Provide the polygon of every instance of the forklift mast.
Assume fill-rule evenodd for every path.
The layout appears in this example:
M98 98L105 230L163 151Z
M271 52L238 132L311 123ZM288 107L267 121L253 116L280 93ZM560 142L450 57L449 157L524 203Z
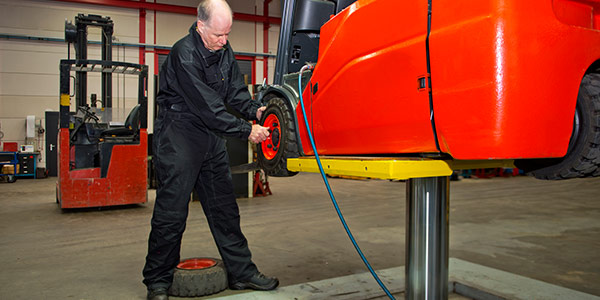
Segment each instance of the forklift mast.
M290 73L298 72L306 62L316 63L318 58L320 29L330 18L330 16L335 15L357 0L284 0L282 18L274 78L274 85L283 85L283 75Z
M113 21L108 17L104 17L97 15L91 15L78 14L75 18L75 25L65 20L65 40L69 43L75 43L76 57L77 60L87 60L87 42L88 26L94 26L101 27L102 31L102 42L101 53L103 61L112 61L112 47ZM87 106L87 73L78 71L76 74L76 91L75 95L77 107ZM112 73L102 73L101 78L102 91L101 94L102 107L112 107ZM93 98L90 105L96 108L96 102Z

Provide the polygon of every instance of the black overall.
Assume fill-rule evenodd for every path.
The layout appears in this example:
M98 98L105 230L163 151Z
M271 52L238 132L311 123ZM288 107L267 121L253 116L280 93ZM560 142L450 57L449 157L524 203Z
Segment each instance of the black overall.
M241 231L239 211L235 197L225 143L224 135L247 139L251 131L250 123L234 116L226 111L225 103L248 119L255 119L259 103L252 100L242 78L229 43L221 50L212 53L205 48L194 24L190 29L190 33L175 44L161 69L157 101L160 107L154 130L154 160L158 185L145 266L143 270L144 282L149 289L167 288L171 285L174 269L179 262L182 236L185 229L190 195L193 189L197 191L212 234L225 265L230 282L246 280L258 271L252 260L246 239Z

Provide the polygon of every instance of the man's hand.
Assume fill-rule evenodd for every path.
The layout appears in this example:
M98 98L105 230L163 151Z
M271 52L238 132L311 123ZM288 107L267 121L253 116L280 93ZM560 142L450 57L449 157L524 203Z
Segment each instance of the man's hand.
M252 124L252 129L250 134L248 138L251 142L257 144L266 140L270 133L268 130L268 127L264 127L260 125L256 124L254 124L253 126Z
M264 111L267 109L265 108L267 107L263 106L259 108L258 109L256 113L257 120L260 120Z

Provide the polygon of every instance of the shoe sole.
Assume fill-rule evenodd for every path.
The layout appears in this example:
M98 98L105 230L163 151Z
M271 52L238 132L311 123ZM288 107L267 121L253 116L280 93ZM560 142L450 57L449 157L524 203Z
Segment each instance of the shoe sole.
M279 280L276 280L273 284L266 286L261 286L251 283L236 283L231 286L230 289L235 290L239 290L250 289L262 291L267 291L275 289L279 284Z

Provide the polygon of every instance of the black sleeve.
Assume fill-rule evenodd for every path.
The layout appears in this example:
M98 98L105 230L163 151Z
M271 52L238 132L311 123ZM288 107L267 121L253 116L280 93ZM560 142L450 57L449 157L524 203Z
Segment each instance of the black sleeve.
M202 79L201 71L196 62L190 57L187 58L180 56L174 60L175 74L180 87L182 95L187 105L191 112L198 116L207 127L217 133L240 138L247 139L251 131L252 127L250 123L244 120L238 118L226 111L224 100L220 95L206 84ZM189 52L188 55L194 55Z
M256 120L256 113L260 105L259 101L253 101L247 87L244 82L238 65L233 56L231 48L229 48L228 55L230 55L231 64L230 83L231 88L229 90L227 97L227 103L234 109L244 116L247 120Z

